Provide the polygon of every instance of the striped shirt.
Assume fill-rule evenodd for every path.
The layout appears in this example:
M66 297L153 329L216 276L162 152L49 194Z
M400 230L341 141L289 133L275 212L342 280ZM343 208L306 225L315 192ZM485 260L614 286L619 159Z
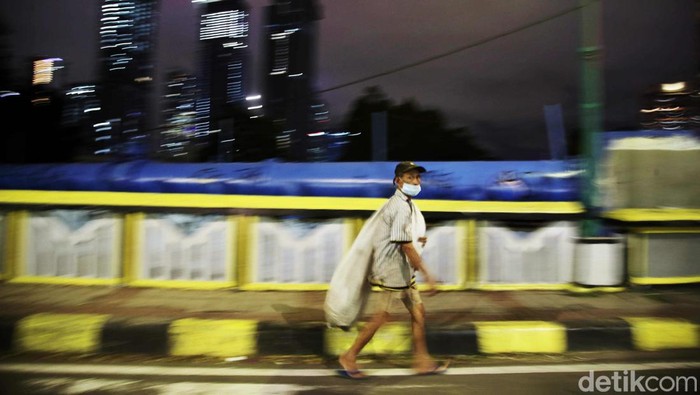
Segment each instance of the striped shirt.
M415 283L415 271L401 249L401 244L407 242L413 242L420 254L421 249L417 239L424 236L426 228L423 215L413 201L397 189L381 210L379 223L375 234L373 248L373 262L369 277L370 283L390 289L404 289Z

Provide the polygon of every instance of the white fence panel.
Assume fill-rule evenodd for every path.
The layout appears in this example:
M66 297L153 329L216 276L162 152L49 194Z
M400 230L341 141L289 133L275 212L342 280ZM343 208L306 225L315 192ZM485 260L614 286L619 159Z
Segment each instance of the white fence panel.
M577 228L574 222L559 221L544 224L533 229L515 229L495 223L488 222L479 228L479 282L484 283L519 284L558 284L571 282L573 278L574 248L574 239L577 235Z
M467 240L464 227L458 225L458 221L450 221L436 224L428 224L428 228L426 234L428 240L423 250L422 257L429 270L440 285L460 285L465 281L466 259L468 251ZM424 281L419 274L418 279L419 283Z
M30 212L28 223L25 274L31 276L86 278L113 279L120 277L121 248L123 220L110 214L85 210L54 210L46 212Z
M155 280L227 281L233 279L233 255L235 250L234 239L235 228L225 216L211 215L168 214L148 214L142 223L143 242L140 257L140 279Z
M341 219L326 220L321 221L261 218L251 230L254 236L252 271L252 282L257 283L290 284L325 284L329 283L336 266L341 260L348 246L348 240L353 241L352 229ZM428 241L423 251L423 255L437 281L443 285L461 285L465 280L465 266L467 250L464 226L458 226L458 221L450 221L429 226L427 233Z
M261 218L250 228L254 236L252 271L252 282L259 283L281 283L310 284L329 283L336 265L340 262L346 247L346 241L351 235L347 232L352 232L351 227L347 225L343 219L319 220L300 220L290 219L280 220L272 218Z

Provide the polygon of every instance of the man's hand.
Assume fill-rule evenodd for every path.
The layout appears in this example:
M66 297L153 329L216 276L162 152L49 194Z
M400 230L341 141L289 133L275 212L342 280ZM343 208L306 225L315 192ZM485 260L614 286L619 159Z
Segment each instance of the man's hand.
M439 291L438 291L436 282L434 278L430 274L426 272L425 274L424 272L424 277L427 283L429 288L426 294L429 297L436 295Z
M417 241L422 244L421 245L423 248L427 242L427 237L419 237Z
M425 266L424 266L421 258L411 242L401 243L402 250L408 259L410 263L414 269L422 274L424 279L428 283L429 289L427 293L425 293L429 296L433 296L438 292L435 280Z

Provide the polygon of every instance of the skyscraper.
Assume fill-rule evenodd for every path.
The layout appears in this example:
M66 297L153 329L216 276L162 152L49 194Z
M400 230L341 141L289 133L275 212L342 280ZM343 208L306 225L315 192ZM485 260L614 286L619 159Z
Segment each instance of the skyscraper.
M232 161L235 155L236 145L236 135L235 131L237 118L244 116L249 70L249 9L247 3L241 0L204 1L200 19L199 39L201 64L198 75L200 94L197 104L197 124L196 137L197 145L209 145L214 160L223 161Z
M103 119L101 112L102 106L99 98L97 85L91 83L86 84L74 84L65 91L64 103L61 124L63 133L67 135L71 143L73 159L82 159L109 152L113 144L110 129L102 129L100 125Z
M29 138L26 145L27 153L27 159L34 162L51 162L65 159L63 155L65 142L58 130L62 105L60 90L60 70L64 67L62 58L50 57L35 57L32 61L32 79L28 98L30 106L27 114Z
M193 139L195 134L196 102L198 93L196 77L187 73L177 72L172 72L168 74L165 94L163 98L164 106L163 114L165 119L165 124L159 138L159 157L168 160L178 160L191 161L200 159L196 152L193 152Z
M138 146L140 150L149 149L151 144L149 132L152 127L148 122L148 117L150 98L153 94L153 82L155 78L154 58L157 33L158 0L103 0L100 31L100 78L103 85L102 111L104 131L112 136L112 145L101 152L109 155L125 151L130 147Z
M316 53L318 33L317 21L321 19L320 7L315 0L273 0L272 5L266 7L264 18L265 41L263 45L264 81L264 91L263 96L266 116L272 119L278 131L277 140L277 148L290 159L304 159L306 152L307 135L316 131L315 114L314 108L318 104L314 97L314 84L316 77Z

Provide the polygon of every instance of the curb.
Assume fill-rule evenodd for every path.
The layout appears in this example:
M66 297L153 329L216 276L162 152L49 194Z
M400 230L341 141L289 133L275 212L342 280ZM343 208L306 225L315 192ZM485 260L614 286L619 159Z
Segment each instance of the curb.
M102 314L69 314L39 313L25 316L0 316L0 353L15 352L112 354L142 354L164 356L199 356L222 357L265 355L304 355L337 356L351 345L357 333L357 325L346 332L336 328L328 328L325 323L305 323L291 325L244 319L207 319L189 318L160 321L143 318L123 318ZM642 317L621 318L591 321L488 321L426 327L426 338L431 354L448 356L482 354L537 353L553 354L578 351L634 350L652 351L700 348L700 324L685 319ZM403 355L411 353L411 333L409 322L393 322L385 325L364 349L365 354Z

